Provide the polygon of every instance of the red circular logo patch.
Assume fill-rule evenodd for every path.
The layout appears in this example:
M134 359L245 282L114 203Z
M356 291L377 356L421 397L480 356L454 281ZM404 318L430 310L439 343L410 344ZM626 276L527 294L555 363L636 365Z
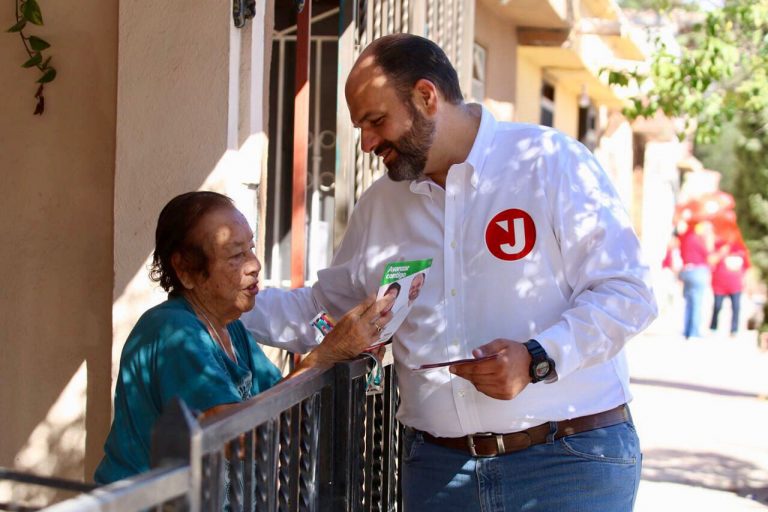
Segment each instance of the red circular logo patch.
M496 257L503 260L512 261L523 258L533 249L536 238L535 225L531 216L525 211L518 209L507 209L494 216L486 227L485 238L486 244L490 252Z

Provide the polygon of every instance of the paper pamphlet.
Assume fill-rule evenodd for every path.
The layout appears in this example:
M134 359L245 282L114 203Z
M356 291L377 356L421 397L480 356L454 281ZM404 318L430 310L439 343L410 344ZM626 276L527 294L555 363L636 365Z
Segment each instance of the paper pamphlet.
M495 359L499 356L499 353L492 354L476 358L471 358L435 363L425 364L413 369L415 371L423 371L441 368L451 366L458 366L470 363L475 363Z
M375 348L388 342L403 322L410 311L427 279L427 274L432 262L432 258L423 260L389 262L385 268L377 295L377 300L388 294L394 294L396 298L391 308L392 318L383 327L376 342L369 348Z

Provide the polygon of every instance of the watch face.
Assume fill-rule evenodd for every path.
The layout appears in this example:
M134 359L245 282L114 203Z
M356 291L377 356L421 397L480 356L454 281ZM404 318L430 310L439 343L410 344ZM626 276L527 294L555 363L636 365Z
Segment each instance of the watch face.
M543 361L535 364L534 372L537 378L541 379L547 376L550 371L550 365L548 361Z

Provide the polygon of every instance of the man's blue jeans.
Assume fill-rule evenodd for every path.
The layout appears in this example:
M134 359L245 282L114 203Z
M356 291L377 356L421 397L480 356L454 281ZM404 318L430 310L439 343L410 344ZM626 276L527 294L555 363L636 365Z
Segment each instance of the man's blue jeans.
M684 284L683 291L685 302L685 307L684 326L683 333L685 338L696 337L701 337L702 310L702 306L705 294L710 285L710 273L708 267L704 266L695 266L680 272L680 278Z
M473 458L467 453L425 442L421 433L406 427L404 441L404 460L402 488L405 512L512 512L630 512L633 507L640 479L641 457L639 442L634 426L631 422L581 433L533 446L524 450L488 458Z
M726 297L730 298L732 310L731 318L730 333L733 334L737 333L739 324L740 304L741 292L731 293L733 294L724 295L716 294L714 297L714 306L713 313L710 325L711 330L716 331L718 327L718 317L724 301Z

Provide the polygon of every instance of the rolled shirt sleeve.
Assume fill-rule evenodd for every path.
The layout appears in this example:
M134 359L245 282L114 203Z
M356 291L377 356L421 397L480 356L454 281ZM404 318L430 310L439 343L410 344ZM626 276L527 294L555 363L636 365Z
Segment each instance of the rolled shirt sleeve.
M255 307L242 315L240 319L245 327L259 343L279 348L296 353L306 353L316 346L315 334L310 324L313 317L319 312L319 308L313 298L311 288L300 288L292 290L285 290L274 288L270 288L261 291L257 297Z
M243 314L240 319L246 327L260 343L298 353L305 353L317 346L315 331L310 325L311 320L321 311L326 311L337 320L366 297L367 293L361 283L366 269L365 251L359 249L365 242L365 230L358 229L360 222L358 217L353 216L342 244L335 255L331 267L318 271L318 281L313 286L291 290L284 290L272 288L261 291L257 297L255 307L250 311Z
M559 142L565 145L555 158L548 161L551 178L546 192L556 236L560 241L565 277L572 289L569 308L562 313L560 321L539 333L536 338L556 362L558 376L562 378L577 370L609 360L620 352L628 340L648 326L658 313L655 297L650 285L649 267L642 261L640 244L632 228L629 217L612 184L591 153L582 145L563 137Z

